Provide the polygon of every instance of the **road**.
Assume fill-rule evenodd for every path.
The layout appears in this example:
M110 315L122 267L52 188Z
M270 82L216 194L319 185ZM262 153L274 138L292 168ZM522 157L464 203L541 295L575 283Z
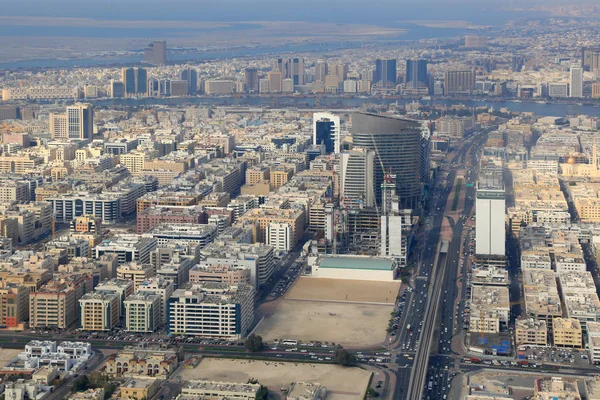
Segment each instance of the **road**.
M426 228L422 248L422 254L414 284L415 290L407 301L415 310L408 309L400 327L405 329L409 323L413 327L427 327L419 331L421 338L417 339L408 332L403 332L398 341L398 350L414 352L414 356L407 353L397 355L396 389L394 395L395 400L422 398L431 350L451 353L450 342L455 329L439 330L441 326L450 328L454 326L454 310L449 309L459 293L456 280L459 267L461 235L466 218L474 204L474 187L462 189L467 191L464 209L458 221L449 220L454 233L446 256L436 259L442 223L445 217L446 207L456 176L456 170L466 164L481 145L485 139L485 135L479 134L464 142L449 162L448 173L445 183L438 183L434 189L427 219L430 221ZM435 367L433 375L449 380L447 367L454 361L449 360ZM442 398L448 389L445 385L435 385L437 392L428 394L435 398ZM470 170L465 177L468 183L475 180L477 171ZM433 341L436 337L440 339L441 346L434 346ZM443 319L438 323L436 318L439 313ZM425 288L431 284L429 294ZM441 301L441 308L438 312Z

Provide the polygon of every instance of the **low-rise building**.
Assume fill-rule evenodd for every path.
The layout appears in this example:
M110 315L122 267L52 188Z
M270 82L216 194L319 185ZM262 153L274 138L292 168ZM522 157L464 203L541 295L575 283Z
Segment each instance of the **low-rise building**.
M582 344L582 329L579 320L572 318L553 318L553 342L554 346L558 347L581 348Z
M111 354L107 359L104 365L104 372L114 377L129 377L146 376L166 379L174 372L178 364L177 352L173 349L157 349L140 347L138 348L127 348L116 353Z
M545 321L539 321L532 319L518 319L515 323L515 341L517 346L524 345L547 346L547 334L548 336L547 326Z
M182 388L178 400L205 399L225 399L248 400L255 400L261 385L257 383L237 383L197 380L192 380L185 383Z
M118 388L120 389L119 398L124 399L150 399L154 397L159 387L159 380L155 378L141 377L131 377Z
M508 327L510 311L509 292L508 287L494 286L484 286L481 285L472 287L471 302L471 310L469 322L469 332L497 333Z

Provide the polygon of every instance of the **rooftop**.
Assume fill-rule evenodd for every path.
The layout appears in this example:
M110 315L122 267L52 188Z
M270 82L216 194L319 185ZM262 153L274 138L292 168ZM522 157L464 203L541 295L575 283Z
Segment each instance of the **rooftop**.
M320 268L354 269L374 270L383 271L392 271L395 267L395 262L391 259L378 258L365 256L361 256L347 257L341 256L339 257L324 257L321 261Z

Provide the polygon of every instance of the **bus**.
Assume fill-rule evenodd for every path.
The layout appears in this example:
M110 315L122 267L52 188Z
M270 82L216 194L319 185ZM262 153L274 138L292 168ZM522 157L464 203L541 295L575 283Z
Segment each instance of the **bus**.
M286 339L281 343L284 345L292 346L296 346L298 344L297 340Z

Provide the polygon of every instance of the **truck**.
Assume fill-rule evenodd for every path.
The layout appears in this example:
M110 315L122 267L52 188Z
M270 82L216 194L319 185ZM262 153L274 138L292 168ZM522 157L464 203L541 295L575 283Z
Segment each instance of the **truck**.
M411 330L411 324L408 324L406 328L407 332L410 332Z

